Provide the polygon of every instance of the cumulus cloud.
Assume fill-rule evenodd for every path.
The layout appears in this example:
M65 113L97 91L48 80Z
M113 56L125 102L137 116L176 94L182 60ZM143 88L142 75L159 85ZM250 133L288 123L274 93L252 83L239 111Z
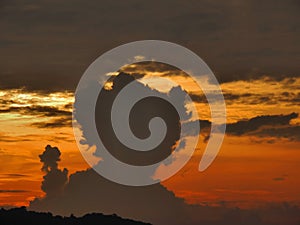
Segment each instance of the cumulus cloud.
M40 160L43 164L42 171L46 173L47 174L43 176L44 179L42 183L41 189L45 192L47 196L59 196L61 192L62 193L64 186L66 183L68 179L68 171L65 167L62 171L58 167L58 162L60 161L60 157L61 153L57 147L52 147L49 145L47 145L44 152L40 155L39 156Z
M98 133L104 145L112 155L121 161L134 165L152 165L166 158L173 152L180 137L180 127L181 127L179 115L181 115L183 120L189 120L192 115L187 110L185 103L187 93L183 91L180 87L174 87L167 93L161 93L139 82L133 77L125 73L121 73L117 76L110 79L114 83L111 90L102 89L98 97L95 112L95 120ZM129 123L132 130L133 134L142 139L149 137L150 133L149 126L149 121L155 117L159 117L163 119L166 124L167 130L165 137L159 145L150 151L143 152L134 150L128 147L120 141L116 135L111 122L111 116L112 106L116 98L122 89L129 84L133 86L136 95L144 94L149 97L143 99L137 102L131 110L130 114ZM78 110L78 99L74 102L75 114L75 119L80 125L83 135L81 143L93 146L96 142L89 126L87 126L90 117L89 112ZM101 146L97 146L95 155L101 157ZM173 105L167 101L173 99L177 106L176 110ZM86 93L84 89L80 92ZM78 98L81 97L84 95L78 95ZM126 105L126 102L121 103ZM167 99L162 99L163 97Z
M228 208L224 205L220 207L189 205L182 199L175 196L174 193L168 190L160 183L149 186L139 187L124 186L107 180L91 169L70 174L68 182L64 185L62 193L56 192L51 195L47 195L43 198L38 198L30 203L29 209L39 211L49 211L55 214L68 215L72 213L76 215L81 215L92 212L100 212L106 214L111 214L115 213L123 217L149 222L153 224L160 225L168 224L173 225L196 225L200 224L215 225L241 224L272 225L281 225L283 220L288 225L294 225L298 224L300 220L299 216L300 210L298 207L287 204L270 205L263 208L251 209L247 210L236 208ZM60 155L54 148L48 147L47 155L52 154L46 157L44 166L49 165L50 168L57 168L57 161ZM54 184L57 185L57 180L53 179Z
M175 215L183 214L178 220L182 223L189 218L185 215L184 216L181 209L185 206L183 199L177 199L172 192L169 192L166 188L159 184L143 187L133 187L120 185L107 180L99 175L94 170L90 169L89 170L75 173L71 175L68 185L64 188L64 195L59 199L55 200L49 197L32 203L31 208L35 210L43 210L45 205L46 207L55 213L64 215L69 213L82 214L89 212L102 212L106 214L116 213L121 216L129 218L142 220L148 222L156 222L162 224L167 222Z

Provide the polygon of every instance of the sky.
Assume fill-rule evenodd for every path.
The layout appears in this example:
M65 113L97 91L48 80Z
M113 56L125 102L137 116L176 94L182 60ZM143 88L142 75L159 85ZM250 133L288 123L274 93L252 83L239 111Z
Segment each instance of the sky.
M180 83L194 101L200 118L201 134L196 151L189 163L173 177L156 186L149 196L164 196L169 203L177 202L178 208L193 204L203 207L198 211L205 212L206 207L216 207L220 210L238 207L244 210L262 209L274 204L286 204L290 207L300 206L299 144L300 138L300 79L299 75L300 45L300 33L299 2L295 0L279 1L236 0L222 1L203 0L199 1L109 1L67 1L47 0L26 2L17 0L2 0L0 4L0 131L0 206L29 206L34 209L55 211L62 214L70 213L65 209L74 204L72 193L80 193L73 185L82 180L89 184L91 177L97 176L83 158L74 138L72 123L72 114L75 89L84 71L98 56L119 45L136 40L153 39L169 41L185 46L197 54L208 64L220 83L226 103L227 117L227 129L224 141L217 158L207 170L200 173L197 168L207 142L207 131L210 125L210 113L205 96L194 87L194 83L176 68L149 62L121 68L124 73L139 75L144 78L152 74L169 78ZM45 176L48 172L40 169L46 162L40 157L47 145L56 146L61 153L56 159L57 166L53 170L66 183L60 209L57 202L51 199ZM113 194L122 193L134 197L132 190L119 188L111 189L111 185L99 177L98 185ZM100 209L112 213L116 206L95 205L85 211ZM129 217L135 217L134 213L120 207L119 214ZM275 221L277 216L272 207L268 212ZM147 221L152 215L145 215L142 210L138 214ZM291 214L295 221L299 221L299 216ZM97 200L105 197L99 194ZM73 208L79 214L84 212ZM142 189L140 195L145 195ZM89 190L88 186L82 190ZM79 202L84 200L75 198Z

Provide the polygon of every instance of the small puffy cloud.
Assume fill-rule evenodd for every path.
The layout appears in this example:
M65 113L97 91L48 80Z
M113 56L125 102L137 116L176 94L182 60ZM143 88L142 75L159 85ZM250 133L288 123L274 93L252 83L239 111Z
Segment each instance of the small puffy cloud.
M61 153L57 147L52 147L49 145L47 145L44 152L40 155L39 156L40 160L43 164L42 171L46 173L47 174L43 176L44 179L42 183L41 189L45 192L47 196L59 196L59 195L63 190L64 186L66 183L68 179L68 171L66 168L62 170L61 171L58 167L58 162L60 161L60 157Z

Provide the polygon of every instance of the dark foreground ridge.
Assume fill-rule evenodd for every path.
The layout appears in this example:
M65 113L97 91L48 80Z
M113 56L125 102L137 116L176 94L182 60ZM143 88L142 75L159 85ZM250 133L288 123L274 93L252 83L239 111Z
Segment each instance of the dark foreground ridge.
M23 224L38 225L97 225L150 225L152 224L140 222L128 219L124 219L116 215L104 215L100 213L95 213L87 214L81 217L76 217L72 215L70 217L54 216L50 213L42 213L31 211L27 211L25 207L16 208L5 210L7 209L0 209L0 225L19 225Z

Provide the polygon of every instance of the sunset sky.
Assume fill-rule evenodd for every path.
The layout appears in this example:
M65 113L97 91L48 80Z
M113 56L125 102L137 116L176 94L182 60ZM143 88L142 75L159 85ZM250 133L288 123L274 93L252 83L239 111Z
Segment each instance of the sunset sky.
M42 165L39 156L48 144L58 147L62 154L59 167L68 169L70 174L89 168L78 148L74 137L72 125L72 113L76 86L85 69L99 56L112 48L127 42L146 39L160 39L180 44L195 52L208 64L220 82L226 103L227 115L227 130L222 147L216 159L210 167L203 172L198 172L198 166L205 147L205 130L201 133L199 143L194 155L185 167L170 179L162 183L165 187L190 204L248 208L260 207L269 204L286 202L300 206L300 79L299 75L300 45L300 19L299 15L300 5L298 1L249 1L212 1L208 0L198 1L93 1L84 2L80 0L68 1L49 0L24 2L17 0L9 0L0 3L0 191L0 206L28 206L31 201L46 194L40 189L44 174L41 170ZM127 73L161 76L172 79L177 82L192 96L201 121L211 121L209 108L203 93L198 92L192 80L183 76L181 72L149 62L126 67L121 70ZM168 88L154 81L152 85Z
M246 206L267 201L285 201L300 202L299 185L299 164L300 156L298 152L299 144L299 118L290 114L294 112L299 113L299 100L300 78L289 78L279 81L273 81L266 77L261 79L246 81L235 81L222 84L227 106L227 113L228 127L228 131L218 158L209 169L202 173L197 171L201 150L204 144L200 142L199 150L191 162L174 177L164 183L169 188L189 202L194 203L217 204L222 201L228 202L233 205ZM75 142L71 122L71 116L72 104L74 99L71 91L45 93L30 91L23 89L9 89L1 91L1 182L1 205L21 205L26 204L35 197L43 194L40 189L42 174L38 156L46 145L50 143L60 148L62 152L62 160L60 165L69 169L71 173L88 167L81 155ZM197 107L202 120L209 120L209 113L207 103L199 100ZM232 126L240 121L246 121L249 125L236 129ZM257 126L248 121L259 116L264 117ZM270 124L266 115L275 115L279 117Z

